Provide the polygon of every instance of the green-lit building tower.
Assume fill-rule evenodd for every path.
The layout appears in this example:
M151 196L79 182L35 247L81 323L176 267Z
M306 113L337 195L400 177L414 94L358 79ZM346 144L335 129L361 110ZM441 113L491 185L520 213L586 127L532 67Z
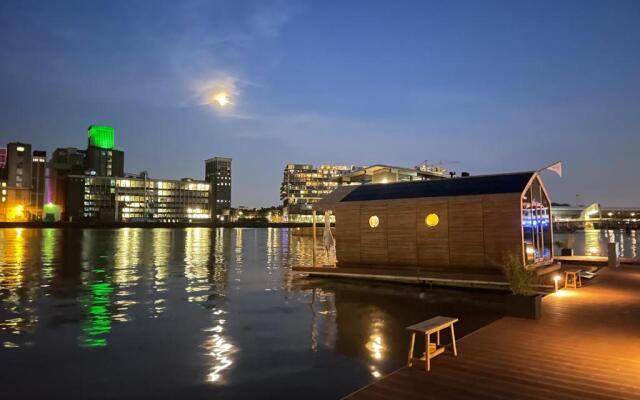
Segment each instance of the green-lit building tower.
M124 176L124 152L115 148L115 135L113 127L100 125L91 125L88 129L88 145L86 154L87 160L87 170L91 173L98 176L109 176L120 177Z

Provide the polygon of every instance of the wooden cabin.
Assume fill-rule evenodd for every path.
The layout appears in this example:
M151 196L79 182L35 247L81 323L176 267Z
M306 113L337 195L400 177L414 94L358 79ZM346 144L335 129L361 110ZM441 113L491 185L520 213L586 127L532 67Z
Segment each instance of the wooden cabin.
M369 267L402 268L441 271L493 271L501 269L506 256L512 254L522 258L524 265L535 268L550 265L553 260L553 241L551 211L549 196L537 171L506 174L465 177L450 179L340 187L314 206L315 211L334 211L336 221L335 234L337 267Z

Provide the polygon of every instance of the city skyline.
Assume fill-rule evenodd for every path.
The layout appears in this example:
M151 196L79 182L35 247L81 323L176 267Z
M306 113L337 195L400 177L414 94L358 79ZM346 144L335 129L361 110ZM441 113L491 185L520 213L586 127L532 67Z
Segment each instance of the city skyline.
M599 2L537 2L514 4L497 2L444 4L409 2L402 8L383 3L244 2L240 4L186 2L166 3L148 10L143 4L120 2L105 4L43 4L8 1L0 5L0 53L4 61L0 67L0 134L3 142L26 142L51 154L56 147L82 147L84 132L90 123L115 126L119 148L127 152L127 172L149 171L151 176L173 179L185 177L202 178L202 162L214 153L234 159L233 206L265 206L278 204L282 168L289 163L415 166L425 159L461 161L450 169L478 174L534 170L561 159L565 163L565 178L545 177L553 202L575 202L578 193L581 203L599 202L611 206L637 206L640 189L633 184L638 166L640 83L635 72L640 67L639 26L640 6L634 2L618 2L613 6Z

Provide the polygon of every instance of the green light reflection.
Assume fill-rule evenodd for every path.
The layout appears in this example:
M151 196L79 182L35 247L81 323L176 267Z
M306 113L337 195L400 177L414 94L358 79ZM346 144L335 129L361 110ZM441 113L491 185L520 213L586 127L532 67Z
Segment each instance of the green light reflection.
M108 344L106 336L111 332L111 313L110 309L111 301L111 294L113 291L113 286L106 280L104 269L97 268L93 271L97 275L102 275L103 279L94 281L90 286L91 291L81 301L82 306L87 312L87 318L82 328L82 334L80 338L80 345L83 347L104 347Z

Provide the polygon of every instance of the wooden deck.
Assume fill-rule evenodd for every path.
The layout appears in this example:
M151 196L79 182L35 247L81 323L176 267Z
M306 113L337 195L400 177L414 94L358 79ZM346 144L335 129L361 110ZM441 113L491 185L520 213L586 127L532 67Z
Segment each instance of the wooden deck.
M561 261L563 265L577 265L600 266L608 266L608 258L603 256L588 256L584 255L580 256L575 255L573 256L556 256L553 258L557 261Z
M583 288L564 290L544 298L543 316L539 321L503 318L459 340L457 359L447 352L431 362L431 372L427 373L422 369L405 367L346 397L350 399L625 399L640 399L640 268L621 267L614 270L602 269L596 279Z

